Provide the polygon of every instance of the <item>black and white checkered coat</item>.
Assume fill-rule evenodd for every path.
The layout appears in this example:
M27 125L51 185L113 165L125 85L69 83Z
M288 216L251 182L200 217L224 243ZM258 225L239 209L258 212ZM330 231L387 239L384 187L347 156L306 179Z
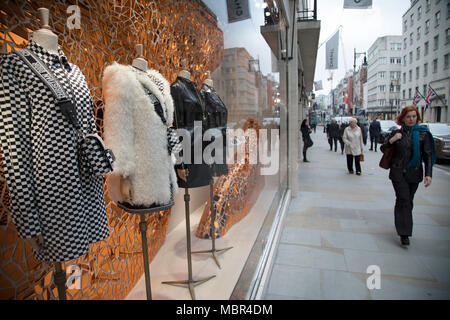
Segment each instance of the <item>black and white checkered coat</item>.
M42 250L35 255L39 260L56 262L72 260L88 252L89 245L109 236L103 190L102 178L90 176L79 170L77 155L78 139L73 128L58 109L51 91L27 66L15 53L2 57L1 67L0 98L0 146L4 161L6 180L11 199L10 204L12 217L20 237L30 238L42 235L44 241ZM76 102L77 117L84 133L95 132L92 99L84 77L79 68L69 62L63 52L59 49L59 55L52 54L31 40L26 47L38 56L50 69L61 83L65 90Z

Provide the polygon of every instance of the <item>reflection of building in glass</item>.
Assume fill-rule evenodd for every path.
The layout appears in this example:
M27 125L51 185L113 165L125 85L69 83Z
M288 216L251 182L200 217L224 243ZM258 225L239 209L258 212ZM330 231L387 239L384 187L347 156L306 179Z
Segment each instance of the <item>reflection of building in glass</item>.
M262 75L259 65L259 60L254 59L245 48L230 48L224 50L222 65L211 74L215 84L215 88L227 107L229 116L228 122L238 122L252 117L260 120L269 108L269 95L268 82L272 83L266 76Z

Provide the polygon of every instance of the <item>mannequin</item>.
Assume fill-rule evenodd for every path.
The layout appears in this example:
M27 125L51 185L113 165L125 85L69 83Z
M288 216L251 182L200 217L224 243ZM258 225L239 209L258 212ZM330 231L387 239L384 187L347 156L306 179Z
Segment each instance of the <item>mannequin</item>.
M213 88L213 81L210 77L210 73L208 70L208 77L204 82L204 84L208 85L209 87Z
M135 48L137 53L137 58L133 59L132 66L142 71L146 72L148 68L148 63L144 56L143 55L143 45L141 44L137 44ZM120 191L124 200L125 200L129 203L131 203L131 183L129 178L121 176L119 179L120 187Z
M32 35L32 39L38 44L50 52L54 54L58 54L58 36L51 31L48 24L49 20L49 10L45 8L39 8L38 10L40 14L41 29L34 31Z
M191 76L190 72L186 70L181 70L178 76L185 79L190 80ZM183 180L186 182L187 182L186 171L186 169L177 169L178 176Z
M135 67L140 70L146 72L148 68L148 63L142 53L143 53L143 48L142 44L137 44L136 47L137 57L133 60L132 65L134 67Z
M58 36L51 31L48 24L49 20L49 10L46 8L39 8L38 10L40 15L41 29L34 31L32 35L32 40L34 41L45 49L54 54L58 54ZM43 239L42 235L37 236L39 237L25 239L26 241L34 250L39 251L41 250L41 246L43 243Z

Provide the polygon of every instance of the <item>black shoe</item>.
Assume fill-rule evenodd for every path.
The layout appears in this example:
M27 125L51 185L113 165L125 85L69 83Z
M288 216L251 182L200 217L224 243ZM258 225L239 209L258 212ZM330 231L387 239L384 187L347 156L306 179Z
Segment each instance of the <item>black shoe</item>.
M311 162L306 159L304 159L303 162L307 163Z
M370 150L369 148L369 151L373 151L372 147Z
M361 172L356 172L356 175L360 176L361 174Z
M376 152L377 152L376 148L375 151Z
M404 245L408 245L410 244L409 237L407 236L401 236L401 244Z
M354 174L354 171L349 171L349 174Z

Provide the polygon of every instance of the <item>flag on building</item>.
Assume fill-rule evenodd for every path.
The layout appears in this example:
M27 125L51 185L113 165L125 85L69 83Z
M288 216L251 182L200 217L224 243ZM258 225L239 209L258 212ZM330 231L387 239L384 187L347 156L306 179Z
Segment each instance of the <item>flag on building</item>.
M315 81L314 83L315 91L323 90L322 80L318 80L320 81Z
M431 87L429 85L429 90L427 96L425 100L425 103L428 105L430 105L432 102L437 96L437 95Z
M250 13L248 0L227 0L228 23L231 23L249 19L251 18Z
M413 99L413 105L416 106L421 99L421 96L417 90L416 93Z
M372 7L372 0L344 0L344 9L371 9Z
M339 30L327 41L326 46L326 67L325 69L329 70L338 69L338 60L339 38Z

